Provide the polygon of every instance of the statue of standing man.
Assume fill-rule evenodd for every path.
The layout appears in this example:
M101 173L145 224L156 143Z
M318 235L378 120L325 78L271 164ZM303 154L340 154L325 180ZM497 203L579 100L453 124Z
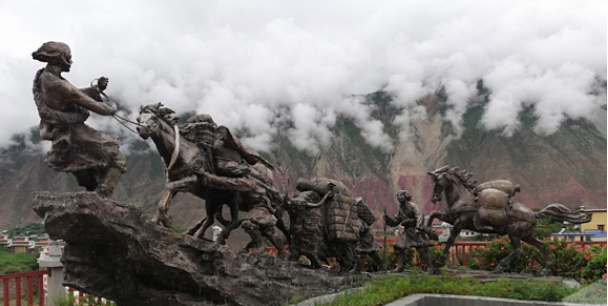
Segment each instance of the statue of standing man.
M105 198L112 195L114 188L120 177L126 170L126 160L124 156L119 150L119 144L117 138L104 135L96 131L84 123L89 116L89 111L106 116L113 116L117 110L115 103L103 102L101 95L103 90L107 87L108 79L104 77L98 78L97 86L79 89L62 77L61 72L69 72L72 62L70 49L67 44L59 42L46 42L39 49L32 53L33 59L47 63L46 67L39 70L36 74L33 84L34 99L40 116L40 134L42 139L52 141L52 146L44 162L55 171L70 172L75 176L79 185L85 187L87 191L94 191Z
M394 272L402 272L405 270L404 266L405 256L404 252L409 248L415 248L420 254L426 265L427 272L435 273L429 248L432 244L429 241L427 233L422 228L423 217L415 203L411 202L412 198L408 191L404 190L397 191L397 199L399 203L399 211L397 215L393 217L389 216L384 212L383 218L386 225L393 227L401 225L405 228L398 238L394 245L394 251L396 255L397 266Z

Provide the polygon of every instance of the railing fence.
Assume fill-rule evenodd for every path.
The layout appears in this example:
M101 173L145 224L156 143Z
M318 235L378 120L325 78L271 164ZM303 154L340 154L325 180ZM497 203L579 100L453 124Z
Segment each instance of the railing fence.
M35 271L31 272L0 275L0 279L3 285L3 292L2 296L3 300L3 306L11 306L11 297L14 298L16 306L21 306L22 302L22 296L24 292L22 292L22 281L26 280L26 290L27 306L33 306L34 292L36 292L36 296L38 296L38 306L44 306L44 275L50 275L51 271L50 270ZM10 285L12 282L14 286L14 291L11 290L11 286ZM13 295L9 294L13 291Z

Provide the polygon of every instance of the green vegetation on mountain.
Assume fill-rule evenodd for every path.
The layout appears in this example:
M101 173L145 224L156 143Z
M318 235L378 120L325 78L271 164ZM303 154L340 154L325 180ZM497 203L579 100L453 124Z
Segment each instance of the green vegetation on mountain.
M39 236L45 234L46 232L42 223L30 223L25 225L12 228L7 231L8 236L12 239L19 236Z

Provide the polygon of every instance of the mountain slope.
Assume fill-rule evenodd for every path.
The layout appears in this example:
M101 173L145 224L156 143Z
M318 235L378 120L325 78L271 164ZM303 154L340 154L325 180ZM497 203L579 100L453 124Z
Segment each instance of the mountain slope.
M447 164L461 167L474 173L474 179L480 182L495 179L508 179L522 186L522 193L515 199L533 208L539 208L553 202L559 202L573 208L584 203L587 207L602 208L606 206L606 137L590 123L583 120L565 122L557 132L549 136L538 136L532 129L536 119L524 112L520 130L511 137L503 137L499 131L484 131L479 124L488 95L481 94L464 113L464 128L459 139L453 137L451 124L441 118L446 109L445 100L442 94L430 95L418 101L418 113L424 116L411 117L411 124L407 134L401 133L394 121L399 112L391 103L391 96L382 92L367 95L367 101L374 109L372 117L383 122L385 133L395 140L393 152L387 153L365 142L360 130L351 119L339 117L333 129L333 142L314 157L295 149L285 133L277 134L272 151L264 155L276 165L275 181L282 192L291 192L298 177L326 176L341 180L351 188L356 196L362 196L379 218L385 206L389 213L396 213L395 190L408 189L416 201L426 214L435 208L429 201L432 189L432 183L426 172ZM63 173L55 173L43 164L43 155L29 149L24 136L15 137L15 145L0 151L0 228L39 220L31 208L32 192L42 190L64 191L80 189L71 176ZM123 175L115 193L115 199L142 207L146 215L151 215L160 197L165 178L159 156L140 141L132 146L134 153L127 157L128 172ZM204 201L187 194L176 196L170 211L177 226L187 227L203 217ZM37 129L33 129L32 141L36 144Z

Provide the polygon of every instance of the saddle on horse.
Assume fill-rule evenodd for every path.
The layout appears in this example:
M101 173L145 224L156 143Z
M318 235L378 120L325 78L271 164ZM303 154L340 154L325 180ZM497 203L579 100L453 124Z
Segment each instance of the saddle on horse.
M490 231L503 231L507 225L508 213L511 203L511 197L520 191L520 186L505 180L497 180L480 184L475 187L474 191L477 208L474 219L475 226L479 229Z

